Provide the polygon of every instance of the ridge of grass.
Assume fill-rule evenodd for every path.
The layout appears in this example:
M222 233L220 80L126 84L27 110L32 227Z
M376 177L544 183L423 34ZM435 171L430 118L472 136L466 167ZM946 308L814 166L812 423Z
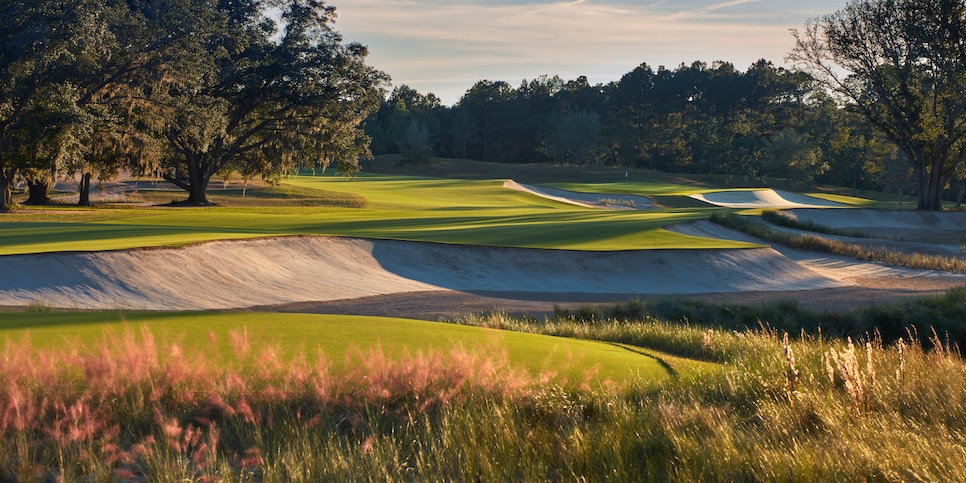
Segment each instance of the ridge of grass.
M760 305L718 304L672 297L644 302L636 299L614 304L583 305L576 309L555 307L552 315L544 320L508 317L502 314L460 317L452 322L464 324L496 327L517 331L611 342L655 349L667 354L719 363L733 358L744 349L739 346L713 353L698 349L704 333L709 330L734 331L758 330L765 327L773 331L843 340L850 337L857 340L874 333L886 343L893 343L900 339L928 348L932 346L933 331L941 335L944 342L956 346L966 346L966 287L949 290L946 294L843 311L809 311L790 299ZM647 332L626 329L641 324L647 325Z
M548 371L556 372L561 380L600 382L604 380L622 381L638 377L653 378L667 377L667 373L653 360L592 341L580 341L414 320L377 317L321 315L308 314L204 312L200 313L162 312L67 312L31 310L24 312L5 312L0 319L0 340L16 341L28 334L37 348L57 351L76 345L88 346L98 343L111 333L144 327L156 339L178 344L186 351L211 353L232 362L231 332L244 330L245 334L272 346L285 361L299 353L341 355L353 347L363 351L379 346L388 354L404 351L442 350L451 347L486 347L506 351L510 363L535 375ZM329 363L334 370L342 367L342 360L337 359Z
M760 215L762 220L775 225L806 231L831 235L858 238L871 238L870 236L859 231L842 230L830 227L809 221L805 221L797 220L783 214L781 210L763 210Z

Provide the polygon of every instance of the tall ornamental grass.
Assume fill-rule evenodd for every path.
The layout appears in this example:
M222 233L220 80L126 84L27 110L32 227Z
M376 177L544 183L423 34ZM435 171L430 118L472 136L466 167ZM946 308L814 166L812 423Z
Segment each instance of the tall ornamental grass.
M589 387L580 381L563 381L550 374L530 374L512 369L501 352L490 348L395 354L380 349L348 351L345 369L332 371L329 357L281 359L275 347L252 340L243 331L233 334L234 354L226 358L203 350L188 350L179 340L157 340L147 331L106 337L101 343L59 352L33 349L29 338L7 342L0 354L0 481L546 481L706 481L957 480L966 474L966 367L955 346L931 332L931 350L925 350L914 333L887 346L877 336L855 340L789 335L765 328L743 331L683 328L676 338L674 324L645 321L608 324L599 333L589 324L557 327L626 340L657 341L679 353L720 362L660 383L633 381Z

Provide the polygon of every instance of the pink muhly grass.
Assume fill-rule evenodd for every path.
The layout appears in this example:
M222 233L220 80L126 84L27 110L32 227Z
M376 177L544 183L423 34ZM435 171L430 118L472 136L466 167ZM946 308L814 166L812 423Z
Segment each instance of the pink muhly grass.
M200 473L210 466L216 456L219 437L219 430L212 422L202 419L200 425L190 423L183 426L173 417L165 417L158 408L155 408L155 416L156 422L162 429L167 447L181 459L192 463L196 471Z
M244 397L242 397L237 402L234 409L236 415L240 416L245 423L255 426L259 425L261 417L255 413Z
M267 345L261 349L255 359L255 363L258 370L257 375L264 379L270 379L272 376L281 372L285 366L280 354L280 348L276 345Z
M510 366L506 350L492 347L471 351L461 347L393 353L379 345L365 350L356 348L347 352L344 368L334 372L323 353L310 362L304 355L283 359L277 346L254 346L245 331L234 333L231 343L240 345L230 366L215 356L217 350L186 350L178 339L160 340L147 329L106 336L90 347L76 346L70 351L42 350L8 343L0 355L0 437L24 436L31 446L53 444L59 448L76 447L62 455L95 454L119 480L138 479L142 460L174 457L199 479L218 463L219 452L234 455L230 461L249 469L264 465L264 456L257 450L238 452L251 445L241 435L272 430L278 420L305 430L326 426L332 410L349 412L355 419L373 409L378 413L407 416L412 411L431 411L477 397L505 399L524 398L533 392L541 380ZM120 436L121 426L139 421L153 433ZM53 468L69 463L48 462ZM372 450L375 440L370 440L367 447Z
M160 365L157 345L153 334L145 327L141 327L140 339L130 330L126 330L120 335L106 335L96 348L96 356L81 358L88 385L93 388L97 388L104 393L115 393L150 376Z
M313 397L320 401L327 401L332 397L334 384L332 375L330 371L330 366L325 354L320 352L317 357L316 362L313 368L312 376L310 380L309 388Z
M265 464L264 456L261 450L257 448L250 448L237 457L237 465L242 468L249 471L254 471Z
M231 343L231 347L234 353L243 357L248 356L251 348L251 341L247 327L244 327L241 332L237 331L230 331L229 336Z
M223 400L221 394L215 392L211 392L205 402L205 406L202 411L203 414L208 414L214 416L233 416L236 414L236 410L230 405Z
M232 369L228 369L223 378L223 384L220 389L226 394L244 394L249 392L249 380L242 375Z
M40 422L44 415L49 414L50 398L44 394L43 387L35 385L29 381L8 381L7 386L4 391L0 393L0 436L13 432L21 432L40 428Z
M354 350L347 354L347 365L350 369L344 373L343 398L375 402L379 401L397 403L407 400L417 401L420 407L424 409L437 405L447 405L457 398L480 393L501 397L516 397L524 395L536 381L523 371L515 371L509 365L505 351L479 352L470 352L458 346L446 352L434 349L411 354L404 350L399 357L393 357L378 345L368 351Z
M84 441L90 441L107 433L117 433L119 428L111 426L109 418L101 408L96 409L92 408L91 398L90 394L85 394L69 405L62 401L56 401L53 405L53 420L45 431L54 441L62 445Z

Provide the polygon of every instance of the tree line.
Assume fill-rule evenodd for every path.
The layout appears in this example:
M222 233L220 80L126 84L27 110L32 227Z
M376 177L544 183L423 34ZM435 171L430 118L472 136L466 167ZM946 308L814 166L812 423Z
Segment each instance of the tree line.
M919 209L942 209L944 199L954 198L961 203L966 193L966 6L963 0L850 0L843 9L811 20L801 29L793 30L795 44L787 59L794 67L791 71L761 59L742 72L727 62L681 64L673 69L642 64L613 83L590 85L585 77L566 81L556 76L524 81L516 88L503 81L479 81L451 107L441 106L437 97L399 85L365 124L375 153L401 152L404 162L417 163L436 155L501 162L553 162L637 167L684 173L705 173L756 179L781 178L805 185L817 182L917 195Z
M0 210L12 205L12 186L25 181L30 190L28 202L44 202L50 184L61 175L79 175L80 204L88 203L91 178L107 179L123 169L162 177L187 192L187 204L208 204L206 190L212 176L234 172L274 181L301 167L335 167L346 174L357 170L359 157L398 151L405 163L419 163L438 156L500 162L555 162L577 165L600 164L759 179L781 179L807 185L818 182L917 194L920 209L941 209L944 199L966 193L966 0L850 0L843 9L814 19L794 32L795 46L788 56L790 70L763 59L742 70L727 62L681 64L673 69L642 64L614 82L591 85L585 76L568 81L556 76L525 80L515 87L503 81L479 80L452 107L402 84L389 92L389 76L366 63L367 47L344 40L333 27L335 8L320 0L5 0L0 25Z
M299 163L329 163L337 160L342 171L354 171L360 156L369 156L369 141L359 125L378 106L389 77L365 63L367 49L358 43L346 43L332 25L336 10L319 0L223 0L200 2L193 0L5 0L0 24L0 208L11 206L13 183L23 180L29 185L31 201L42 202L57 174L80 174L80 204L88 203L91 177L109 178L124 168L136 174L156 173L187 192L187 204L208 204L206 190L211 177L232 169L246 176L277 178Z
M912 175L901 160L902 152L849 105L844 107L819 87L811 75L790 71L761 59L742 72L727 62L683 64L672 70L662 67L655 69L644 63L612 83L591 85L585 77L566 81L557 76L525 80L516 88L503 81L478 81L451 107L443 106L433 94L422 94L405 85L395 88L366 123L374 154L400 153L404 163L421 163L435 156L513 163L550 162L578 165L603 165L653 169L670 172L728 175L747 179L783 178L800 183L824 182L866 189L906 190L902 183ZM890 171L883 169L891 164L897 165Z

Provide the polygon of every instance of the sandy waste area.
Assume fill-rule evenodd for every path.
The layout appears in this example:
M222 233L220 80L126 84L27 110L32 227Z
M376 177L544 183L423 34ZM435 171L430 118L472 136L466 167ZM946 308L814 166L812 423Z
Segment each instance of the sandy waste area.
M376 296L418 294L432 304L432 294L465 293L538 294L561 294L668 295L794 292L806 295L856 287L910 291L942 290L966 284L966 276L893 267L778 247L722 250L655 250L596 252L487 247L348 238L298 236L234 241L216 241L184 247L85 253L58 253L0 256L0 301L0 306L24 306L36 304L67 309L201 310L232 309L312 302L371 300ZM966 221L950 220L929 224L927 217L948 215L944 213L902 213L867 210L823 209L791 212L819 223L826 212L835 220L858 219L883 229L901 223L927 227L941 222L961 231ZM820 204L816 198L804 199L789 193L751 191L704 195L704 199L734 204L779 202L782 208L809 208ZM744 235L707 222L697 222L668 228L689 235L753 241ZM609 195L587 195L507 183L509 188L592 207L595 199L616 197ZM647 200L634 201L640 209L649 205Z

